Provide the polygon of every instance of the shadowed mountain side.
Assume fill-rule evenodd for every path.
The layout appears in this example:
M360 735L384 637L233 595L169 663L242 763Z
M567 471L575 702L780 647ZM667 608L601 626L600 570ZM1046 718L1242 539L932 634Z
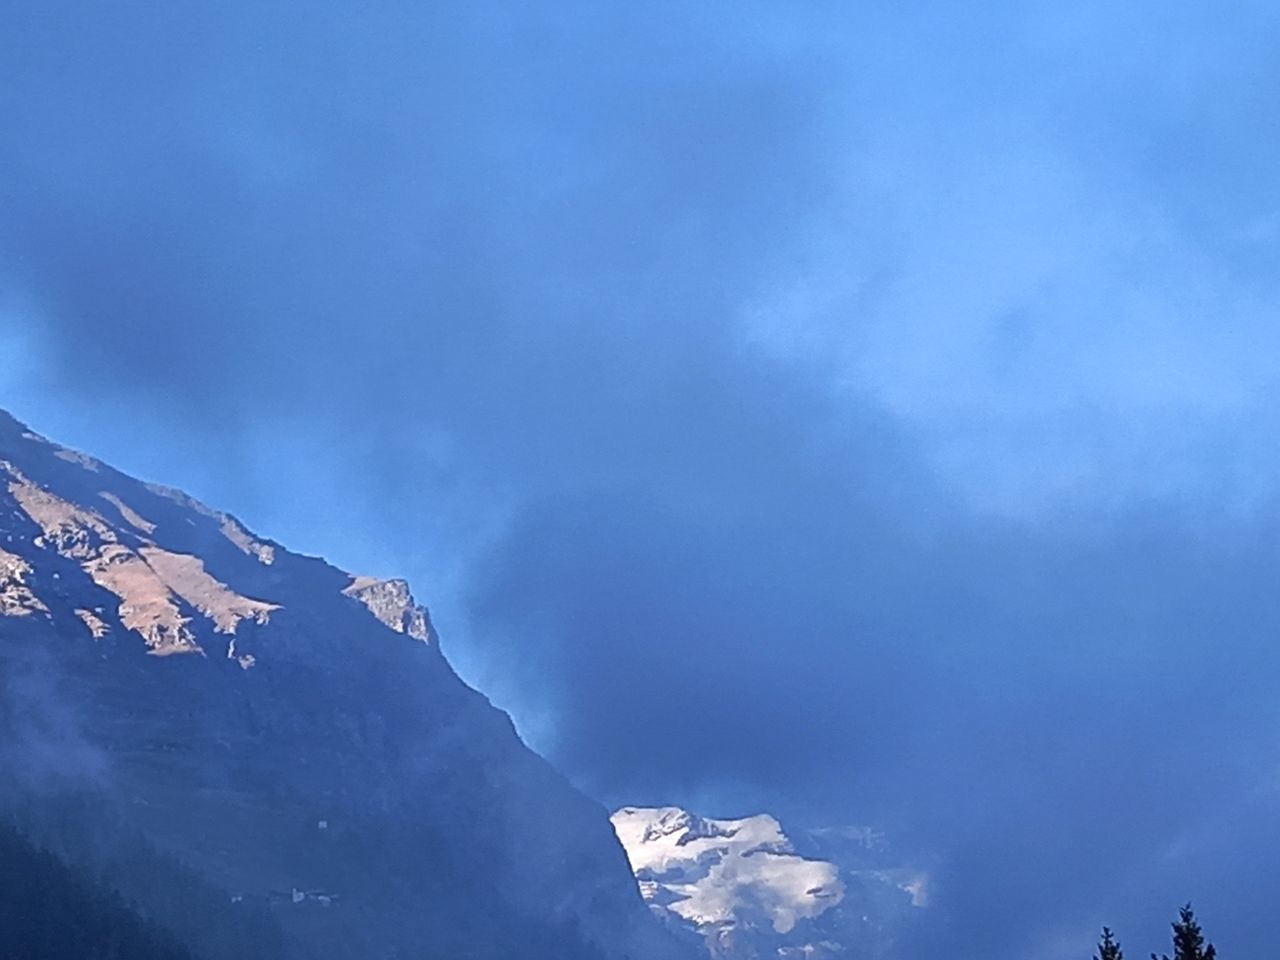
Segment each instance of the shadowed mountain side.
M0 826L0 956L59 960L106 960L117 957L132 960L192 960L191 955L169 936L132 910L110 891L85 880L51 854L39 848L26 837L6 826Z
M54 446L7 417L0 424L0 660L6 765L19 793L88 790L125 825L235 897L267 905L302 956L509 956L515 943L530 957L675 958L681 953L647 914L603 808L582 795L518 740L508 717L459 680L437 650L429 621L401 583L361 579L253 536L235 520L175 492L139 483L89 458Z

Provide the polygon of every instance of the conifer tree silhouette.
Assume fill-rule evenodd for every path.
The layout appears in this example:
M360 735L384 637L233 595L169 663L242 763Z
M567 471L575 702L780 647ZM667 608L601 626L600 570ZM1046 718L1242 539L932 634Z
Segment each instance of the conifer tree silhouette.
M1098 945L1098 953L1093 960L1123 960L1123 952L1119 942L1110 928L1103 926L1102 935Z
M1212 944L1206 944L1202 930L1195 918L1191 904L1189 903L1180 909L1180 919L1172 924L1174 953L1171 959L1167 954L1162 957L1152 953L1152 960L1214 960L1217 952Z

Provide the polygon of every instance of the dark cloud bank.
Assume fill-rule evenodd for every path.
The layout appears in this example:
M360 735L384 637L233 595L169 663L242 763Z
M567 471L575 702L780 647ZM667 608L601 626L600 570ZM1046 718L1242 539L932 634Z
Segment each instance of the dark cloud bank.
M684 802L726 816L765 807L801 823L877 822L936 877L935 901L913 956L1084 956L1100 923L1117 925L1137 952L1160 943L1175 904L1194 897L1220 948L1241 957L1269 950L1279 839L1277 512L1266 441L1278 419L1265 401L1276 246L1276 120L1263 98L1275 18L1245 4L1210 24L1178 5L1125 13L998 4L964 15L922 4L850 11L843 5L365 4L125 4L10 8L1 34L0 382L15 413L54 435L235 509L277 537L411 574L425 595L446 579L453 652L560 765L605 802Z

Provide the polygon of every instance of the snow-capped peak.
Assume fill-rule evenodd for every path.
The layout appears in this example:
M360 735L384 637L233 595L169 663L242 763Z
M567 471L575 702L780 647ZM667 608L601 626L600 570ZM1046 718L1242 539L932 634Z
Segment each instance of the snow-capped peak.
M714 960L848 960L872 960L888 955L897 936L925 900L927 875L899 863L884 838L873 829L846 827L808 829L789 835L777 819L765 813L739 819L710 819L678 807L622 807L611 819L643 896L653 912L681 935L700 942Z
M763 914L776 933L786 934L800 918L814 918L842 901L845 889L835 864L799 857L776 819L766 814L735 820L717 820L700 817L676 807L646 808L627 807L613 814L613 823L646 899L699 926L732 922L748 907Z

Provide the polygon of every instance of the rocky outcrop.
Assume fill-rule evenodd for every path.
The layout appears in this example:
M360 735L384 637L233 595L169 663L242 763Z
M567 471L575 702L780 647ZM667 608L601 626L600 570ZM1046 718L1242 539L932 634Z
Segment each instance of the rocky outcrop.
M0 616L14 616L25 617L37 613L47 614L47 607L32 591L26 581L31 572L31 566L22 557L4 550L0 549Z
M139 635L153 655L203 652L186 611L191 608L211 622L216 633L234 634L238 623L248 618L263 624L276 605L242 596L207 573L201 560L193 555L163 549L152 540L157 526L141 517L116 494L105 490L99 494L128 525L115 526L95 508L73 502L32 481L11 460L0 460L0 482L6 483L12 514L19 523L7 536L37 553L48 550L64 560L76 561L92 582L116 596L114 614L123 628ZM91 633L106 629L101 617L94 614L97 624L82 616ZM36 526L36 533L24 538L20 523L25 519ZM18 574L30 573L30 561L16 558L26 569ZM80 461L59 457L80 467ZM100 476L100 464L92 471Z
M343 592L347 596L358 600L382 623L395 631L428 643L431 639L426 609L417 604L410 591L408 583L402 579L382 580L357 575Z

